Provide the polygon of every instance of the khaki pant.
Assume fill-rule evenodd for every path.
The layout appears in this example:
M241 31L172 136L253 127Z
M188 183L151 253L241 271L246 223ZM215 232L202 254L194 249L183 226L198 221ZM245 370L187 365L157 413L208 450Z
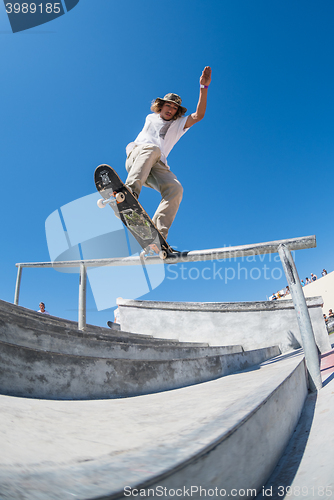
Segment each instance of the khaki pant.
M143 144L135 147L129 155L126 161L126 169L129 174L125 183L128 186L139 196L143 185L154 189L160 192L162 197L161 201L152 219L155 225L165 238L178 210L183 194L183 189L180 183L174 174L160 161L161 153L159 147L151 144Z

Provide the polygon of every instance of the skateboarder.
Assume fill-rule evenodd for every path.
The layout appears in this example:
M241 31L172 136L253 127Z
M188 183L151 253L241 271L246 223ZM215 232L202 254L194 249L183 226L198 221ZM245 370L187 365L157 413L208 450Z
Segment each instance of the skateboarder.
M183 189L177 178L171 171L167 163L167 157L175 144L191 126L203 119L206 109L208 88L211 81L211 68L206 65L200 78L200 93L196 111L188 116L184 116L187 110L182 104L181 97L173 93L166 94L163 98L156 98L151 107L152 114L147 115L144 127L135 140L126 146L126 169L129 174L125 183L132 191L134 195L138 198L143 185L154 189L160 192L162 197L161 201L152 220L165 238L178 210L182 197Z

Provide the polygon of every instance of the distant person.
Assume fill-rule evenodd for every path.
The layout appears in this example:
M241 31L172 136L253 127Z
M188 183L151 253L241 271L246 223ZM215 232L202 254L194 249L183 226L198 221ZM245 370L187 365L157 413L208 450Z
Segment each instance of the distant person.
M317 276L315 274L311 273L311 279L312 281L316 281L317 280Z
M40 307L39 311L36 312L42 313L47 315L51 315L50 314L49 312L45 310L45 304L42 302L40 302L39 307Z
M327 275L327 270L323 269L322 272L322 277L326 275Z
M311 281L307 276L306 278L305 285L307 285L311 283Z
M323 316L326 323L328 322L328 319L325 313L324 312Z
M301 286L304 287L305 285L304 281L302 279L301 281Z
M333 309L329 309L328 319L329 318L334 318L334 314L332 310Z
M180 182L170 169L167 163L167 157L174 146L191 126L203 119L206 111L208 88L211 81L211 68L206 65L199 80L200 88L198 104L195 112L185 116L187 109L181 105L182 99L176 93L168 93L162 98L156 98L151 107L152 113L147 116L142 130L133 142L129 143L126 148L127 157L125 166L128 173L125 183L137 199L144 185L160 192L161 196L161 201L152 219L157 228L165 238L178 210L182 198L183 190Z

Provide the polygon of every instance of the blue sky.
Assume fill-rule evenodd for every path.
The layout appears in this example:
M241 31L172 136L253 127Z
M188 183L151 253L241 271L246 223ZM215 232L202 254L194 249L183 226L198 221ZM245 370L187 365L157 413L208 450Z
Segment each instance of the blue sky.
M50 260L45 231L45 220L60 208L95 192L93 173L97 164L107 163L114 167L125 181L125 147L141 130L152 100L169 92L178 92L190 113L196 109L200 74L205 65L212 66L212 83L209 89L207 113L204 120L189 130L169 155L169 164L184 186L184 198L168 238L171 245L181 250L216 248L316 234L318 248L295 252L295 259L300 279L315 273L319 276L323 267L333 271L333 209L332 192L334 151L333 132L333 1L325 0L315 4L313 0L179 0L166 3L153 0L80 0L77 6L65 15L39 27L12 34L4 5L0 3L1 121L1 225L2 229L0 299L13 302L17 262L41 262ZM269 256L264 259L217 263L203 274L207 264L190 264L182 268L166 268L162 283L141 298L149 300L214 301L262 300L287 284L278 257ZM41 299L52 314L76 320L78 304L78 275L60 273L54 270L23 270L20 305L36 310ZM88 289L87 322L103 325L112 317L112 309L98 311L93 291ZM151 216L159 202L158 193L144 188L140 200ZM100 280L103 294L117 294L120 275Z

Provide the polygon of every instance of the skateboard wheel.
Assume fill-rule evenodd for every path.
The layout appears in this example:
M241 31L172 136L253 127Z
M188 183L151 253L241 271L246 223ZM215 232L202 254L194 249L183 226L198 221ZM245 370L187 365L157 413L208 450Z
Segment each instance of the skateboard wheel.
M104 199L99 199L97 202L98 207L101 208L105 208L106 204Z
M165 260L166 259L168 255L166 251L167 250L162 250L159 252L159 256L161 260Z
M115 197L118 204L119 203L120 203L124 201L125 200L125 196L123 192L118 192Z

